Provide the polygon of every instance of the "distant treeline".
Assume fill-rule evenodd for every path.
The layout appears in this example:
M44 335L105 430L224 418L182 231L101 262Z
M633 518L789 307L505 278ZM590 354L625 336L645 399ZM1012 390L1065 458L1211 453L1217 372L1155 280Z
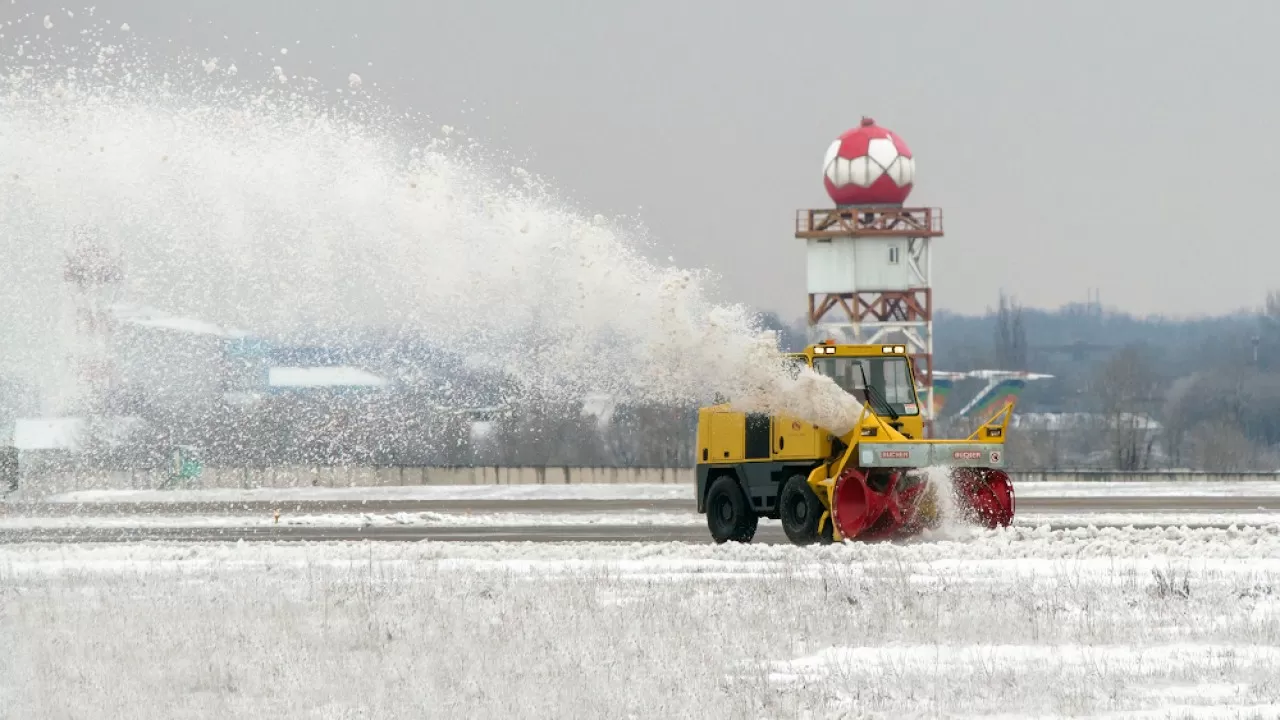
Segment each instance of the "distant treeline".
M935 367L941 370L1007 369L1052 374L1054 378L1029 382L1018 403L1018 413L1070 413L1076 416L1037 430L1025 429L1011 435L1010 460L1025 468L1086 467L1127 470L1163 467L1178 467L1211 470L1280 469L1280 295L1270 292L1255 309L1218 317L1187 319L1139 317L1093 304L1072 304L1057 310L1026 309L1002 294L993 310L980 316L937 312L934 325ZM784 324L772 315L767 320L789 346L801 347L806 341L801 323ZM976 393L978 383L970 380L967 390ZM959 407L963 398L952 398L950 407Z

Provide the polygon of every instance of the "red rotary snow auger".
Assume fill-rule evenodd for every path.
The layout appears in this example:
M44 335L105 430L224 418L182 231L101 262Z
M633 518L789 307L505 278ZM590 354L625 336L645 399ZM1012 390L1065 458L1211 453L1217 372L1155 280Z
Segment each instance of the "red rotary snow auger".
M905 438L872 412L856 430L840 439L848 447L836 461L813 468L806 482L828 509L832 530L820 527L820 533L833 532L833 539L879 540L912 535L939 522L940 492L951 492L952 505L964 520L991 528L1010 525L1015 511L1015 498L1011 480L1003 467L1003 440L1012 407L1011 403L963 440L918 440ZM863 439L873 427L875 440Z

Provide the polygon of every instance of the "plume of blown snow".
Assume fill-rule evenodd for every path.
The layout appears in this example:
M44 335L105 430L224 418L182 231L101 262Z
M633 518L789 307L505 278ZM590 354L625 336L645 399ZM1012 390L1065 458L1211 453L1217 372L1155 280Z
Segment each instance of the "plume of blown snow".
M704 403L727 397L743 409L794 415L842 434L855 424L861 406L828 379L808 371L788 373L774 336L761 330L749 308L710 300L712 277L704 271L659 266L642 255L644 234L574 209L543 180L453 129L432 136L430 122L292 74L282 55L256 64L224 53L225 62L183 56L154 59L142 39L76 17L60 24L87 27L56 47L50 38L28 40L23 58L6 58L0 82L0 247L0 294L7 309L0 321L10 340L0 347L0 362L53 388L74 381L65 364L70 307L61 265L75 231L89 231L120 256L125 274L118 293L126 300L265 335L381 330L419 335L473 363L507 372L531 398L578 399L586 392L607 392L623 403Z

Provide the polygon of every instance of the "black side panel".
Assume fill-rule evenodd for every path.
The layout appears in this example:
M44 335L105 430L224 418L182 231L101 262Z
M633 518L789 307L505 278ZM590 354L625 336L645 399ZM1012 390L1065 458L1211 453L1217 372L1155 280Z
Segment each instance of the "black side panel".
M748 497L754 509L759 513L767 513L773 511L777 505L778 486L775 477L780 466L776 463L767 462L763 463L745 463L739 466L742 474L743 483L747 491Z
M745 459L750 460L765 460L771 457L771 417L764 414L748 414L746 418Z
M738 467L743 486L754 509L762 516L775 517L778 510L778 498L783 483L792 476L798 474L806 477L819 463L815 461L797 463L793 462L742 463Z
M706 494L708 487L708 479L710 467L699 463L696 467L696 511L701 514L705 513L706 509Z

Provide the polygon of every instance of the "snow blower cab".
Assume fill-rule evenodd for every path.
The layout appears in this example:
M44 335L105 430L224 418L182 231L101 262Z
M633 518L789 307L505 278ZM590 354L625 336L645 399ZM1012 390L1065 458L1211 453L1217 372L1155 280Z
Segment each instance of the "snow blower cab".
M849 539L872 540L909 536L940 521L940 503L971 520L990 527L1008 526L1014 514L1014 494L1005 466L1003 447L1013 403L1006 405L964 440L924 439L924 420L911 360L903 345L860 345L821 343L789 356L797 368L807 367L829 378L864 406L856 426L840 438L813 423L796 418L736 412L726 403L698 410L696 483L697 511L705 514L714 541L750 542L762 517L780 520L788 539L796 545Z

